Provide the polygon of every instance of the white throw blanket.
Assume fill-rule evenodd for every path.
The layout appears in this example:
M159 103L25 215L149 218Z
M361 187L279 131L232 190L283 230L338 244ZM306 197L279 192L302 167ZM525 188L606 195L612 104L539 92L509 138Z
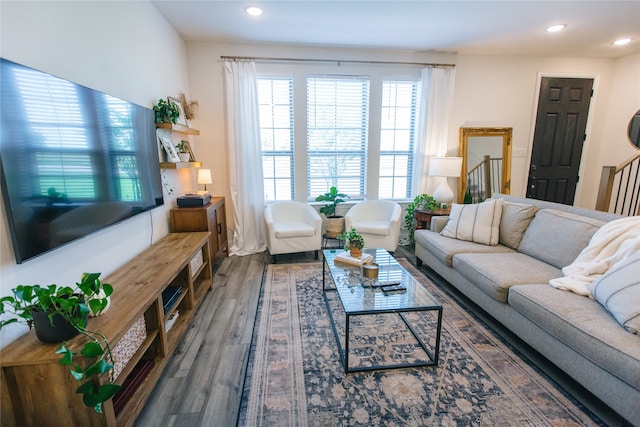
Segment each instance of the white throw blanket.
M573 263L563 268L564 277L550 280L549 284L553 287L593 298L587 286L604 275L608 270L640 249L640 216L632 216L619 219L606 223L593 235L588 245L581 252Z

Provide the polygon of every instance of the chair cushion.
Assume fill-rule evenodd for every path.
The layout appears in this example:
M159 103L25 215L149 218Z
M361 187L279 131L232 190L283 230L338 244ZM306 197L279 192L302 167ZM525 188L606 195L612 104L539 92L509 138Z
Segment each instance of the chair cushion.
M600 278L588 286L589 289L599 303L609 312L613 315L620 325L630 332L640 335L640 250L627 259L622 261L615 265L605 274Z
M274 233L277 238L308 237L314 236L315 231L314 227L304 222L300 221L289 221L287 222L279 222L274 224Z
M499 229L502 211L503 199L493 199L477 204L453 204L451 210L447 224L441 233L444 236L466 241L470 241L487 245L497 245L499 241Z
M354 222L350 225L360 233L377 235L386 236L389 234L389 228L390 224L388 221L372 220L364 220L362 221Z
M542 209L537 212L526 231L518 248L519 251L560 268L570 265L588 244L593 235L605 222L583 216L551 209Z
M454 256L453 261L453 268L489 296L501 302L507 302L509 288L514 285L531 284L537 284L542 287L548 287L548 280L562 276L562 270L518 252L497 254L493 253L467 253Z

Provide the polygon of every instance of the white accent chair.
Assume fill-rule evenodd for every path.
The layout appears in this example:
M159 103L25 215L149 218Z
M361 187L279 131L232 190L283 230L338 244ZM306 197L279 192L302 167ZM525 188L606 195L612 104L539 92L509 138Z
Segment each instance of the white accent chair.
M267 231L267 246L275 264L277 254L315 251L315 258L318 259L318 253L322 245L322 220L318 212L308 204L294 201L283 201L266 205L264 213Z
M366 248L375 248L380 247L385 249L390 252L394 252L397 248L399 241L402 209L398 203L387 200L371 200L358 203L351 207L345 216L345 230L356 229L364 238Z

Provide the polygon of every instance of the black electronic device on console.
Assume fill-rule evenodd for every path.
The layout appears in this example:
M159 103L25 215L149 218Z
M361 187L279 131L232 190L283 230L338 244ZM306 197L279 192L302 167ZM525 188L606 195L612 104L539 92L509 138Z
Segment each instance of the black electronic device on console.
M203 206L207 205L210 201L211 197L208 192L201 192L197 193L188 193L181 196L177 198L177 205L180 207L194 207Z

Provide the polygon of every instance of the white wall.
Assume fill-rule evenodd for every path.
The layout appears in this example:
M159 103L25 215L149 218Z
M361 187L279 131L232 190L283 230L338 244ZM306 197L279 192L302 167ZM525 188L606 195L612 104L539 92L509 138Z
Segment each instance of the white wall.
M70 2L66 1L22 2L1 1L0 6L0 55L5 58L150 108L156 100L187 90L186 53L184 42L150 2ZM176 204L165 195L165 206L143 214L19 265L15 263L4 207L0 205L0 293L6 296L17 284L75 284L83 272L103 272L103 277L168 233L168 209ZM26 327L3 328L0 345L4 345L26 331ZM166 172L170 185L175 186L178 194L181 190L181 183L189 178Z
M448 141L448 155L458 154L459 130L461 126L513 127L512 194L521 196L525 194L540 76L594 77L596 91L592 103L581 167L581 179L577 190L576 205L593 208L602 164L624 159L628 148L624 139L611 137L613 129L619 135L638 105L637 100L618 100L628 95L630 87L639 85L638 67L639 55L621 60L537 57L454 55L428 53L415 51L388 51L270 45L201 43L188 43L188 57L191 92L200 97L200 114L198 127L203 131L197 143L198 155L212 168L214 193L226 196L228 213L231 208L228 186L228 168L224 118L224 91L221 55L258 56L434 62L456 63L456 75L454 101ZM602 158L605 151L609 158Z
M638 149L633 146L628 139L627 128L632 116L640 109L640 54L634 54L621 59L615 62L612 77L613 82L609 102L606 106L606 111L603 135L603 142L600 147L600 156L604 165L609 166L615 165L638 153Z

